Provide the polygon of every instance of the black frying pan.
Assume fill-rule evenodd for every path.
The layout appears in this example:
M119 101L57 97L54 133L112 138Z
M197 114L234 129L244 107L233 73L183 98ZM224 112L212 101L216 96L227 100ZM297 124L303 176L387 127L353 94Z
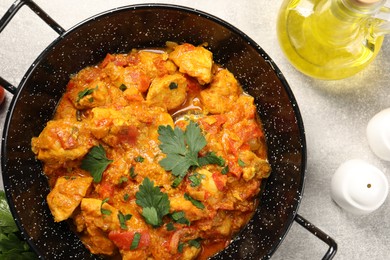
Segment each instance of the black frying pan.
M33 136L37 136L52 117L58 102L64 91L70 75L89 65L95 64L102 60L107 53L118 53L127 52L134 48L163 47L167 40L179 42L188 42L196 45L207 42L216 62L230 70L238 79L248 93L254 97L265 130L272 172L261 195L259 206L254 216L246 227L225 250L216 255L213 259L267 259L274 253L295 220L330 246L323 259L332 259L336 252L337 246L333 239L328 236L297 214L303 191L306 166L306 149L304 129L298 106L288 84L280 71L263 49L242 32L231 25L211 15L190 8L159 4L127 6L106 12L86 20L66 32L31 0L17 0L0 21L0 32L23 5L27 5L52 28L59 34L58 38L44 50L31 66L17 88L0 77L0 84L14 94L7 116L3 134L1 162L4 186L11 210L21 231L34 251L43 259L96 259L84 247L76 235L71 232L67 223L55 223L47 206L45 199L49 191L47 181L43 174L41 165L35 158L30 147L30 141Z

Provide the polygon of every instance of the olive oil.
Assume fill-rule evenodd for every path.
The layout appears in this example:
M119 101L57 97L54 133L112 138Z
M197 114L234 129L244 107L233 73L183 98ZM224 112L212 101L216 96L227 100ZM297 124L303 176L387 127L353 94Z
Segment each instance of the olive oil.
M284 2L280 10L277 28L279 41L282 49L289 60L298 70L307 75L315 78L332 80L345 78L353 75L360 71L373 61L380 49L383 41L383 35L376 36L375 29L380 21L370 15L379 7L367 6L354 6L354 0L291 0Z

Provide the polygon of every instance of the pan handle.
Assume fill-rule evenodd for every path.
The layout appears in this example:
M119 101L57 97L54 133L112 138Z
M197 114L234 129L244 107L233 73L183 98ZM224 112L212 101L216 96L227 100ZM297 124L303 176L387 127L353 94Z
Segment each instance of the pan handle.
M329 248L326 253L322 259L324 260L328 260L332 259L335 255L337 251L337 243L330 237L318 228L312 224L304 218L298 214L297 213L294 220L303 227L320 239L324 242L329 246Z
M0 20L0 34L3 30L22 6L26 5L57 33L61 35L65 33L65 29L64 29L58 24L45 12L37 5L31 0L16 0ZM8 91L13 94L17 93L16 92L17 88L0 76L0 86L4 87Z

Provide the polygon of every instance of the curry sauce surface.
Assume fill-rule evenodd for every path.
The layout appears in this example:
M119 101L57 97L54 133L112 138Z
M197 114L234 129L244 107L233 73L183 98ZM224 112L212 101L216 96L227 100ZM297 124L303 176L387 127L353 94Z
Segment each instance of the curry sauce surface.
M263 130L257 115L253 97L246 95L232 73L214 63L212 53L202 46L168 43L165 50L134 50L126 54L110 54L98 65L85 68L71 78L54 116L38 137L32 138L32 148L38 159L42 161L51 190L47 198L48 204L56 222L70 220L81 240L91 253L125 259L204 259L223 249L248 221L257 206L257 197L262 179L268 177L271 168L267 161ZM200 166L191 166L177 184L177 177L160 165L167 154L162 151L159 128L166 127L181 129L183 134L191 123L198 127L207 143L196 155L201 158L213 153L222 163L210 163ZM144 219L145 209L137 201L141 187L147 177L162 194L167 195L169 201L168 214L164 215L160 224L153 226ZM86 160L94 155L106 158L95 158L92 170ZM99 180L93 173L99 166L103 170Z

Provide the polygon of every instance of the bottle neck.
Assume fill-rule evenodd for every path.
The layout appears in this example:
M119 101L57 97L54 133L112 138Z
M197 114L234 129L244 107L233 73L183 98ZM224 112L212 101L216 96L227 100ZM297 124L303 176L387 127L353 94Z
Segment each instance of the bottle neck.
M333 46L341 46L349 45L354 41L360 37L364 37L361 32L363 32L367 19L380 8L377 4L367 5L360 5L355 2L359 0L323 0L317 5L312 19L316 21L312 24L317 27L317 36L323 42ZM329 30L329 28L333 28L333 30Z
M356 22L360 20L371 16L379 11L379 10L384 4L387 0L376 0L372 1L364 0L332 0L331 8L334 15L340 20L352 22Z

